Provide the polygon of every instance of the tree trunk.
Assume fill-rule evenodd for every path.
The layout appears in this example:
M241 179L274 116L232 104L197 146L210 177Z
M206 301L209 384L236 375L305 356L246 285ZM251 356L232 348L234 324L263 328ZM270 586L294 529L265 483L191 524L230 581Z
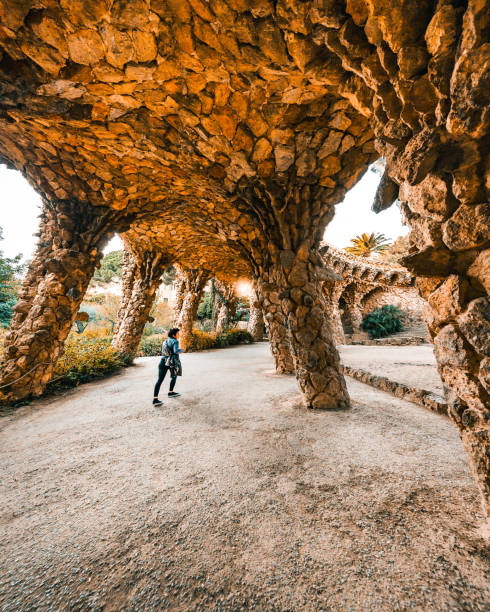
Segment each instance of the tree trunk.
M127 247L124 259L123 278L122 282L123 288L123 296L121 306L118 315L118 321L112 343L113 347L132 361L137 352L145 326L159 286L161 282L161 277L169 261L161 253L153 251L140 251L133 248Z
M247 327L249 332L253 337L254 341L258 342L263 340L264 332L264 320L262 308L260 301L255 291L254 291L250 297L250 307L248 325Z
M265 280L261 288L270 328L282 322L287 329L287 337L293 360L295 372L307 407L326 409L343 409L349 407L349 399L344 379L340 371L340 360L333 342L326 315L327 308L318 273L318 268L322 263L318 253L305 244L295 253L291 251L284 251L277 257L272 258L271 265L265 272Z
M11 402L42 394L52 374L96 266L102 257L102 249L115 230L122 214L103 207L96 208L81 202L44 202L39 245L29 266L5 343L5 354L0 384L9 386L2 390Z
M177 326L180 328L180 344L185 351L190 345L192 338L192 334L193 324L196 317L202 293L211 274L206 270L196 269L183 269L182 274L184 280L183 287L183 294L184 296Z

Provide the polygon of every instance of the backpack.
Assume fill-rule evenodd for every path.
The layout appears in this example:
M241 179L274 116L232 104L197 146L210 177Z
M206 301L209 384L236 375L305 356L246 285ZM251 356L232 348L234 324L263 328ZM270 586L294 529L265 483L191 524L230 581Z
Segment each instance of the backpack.
M171 357L174 354L172 350L171 352L170 349L168 345L168 340L165 340L162 345L162 356L166 357L167 359Z
M179 356L174 350L169 348L168 341L169 340L165 340L162 345L162 355L165 359L168 366L171 370L171 374L174 376L182 376L182 367Z

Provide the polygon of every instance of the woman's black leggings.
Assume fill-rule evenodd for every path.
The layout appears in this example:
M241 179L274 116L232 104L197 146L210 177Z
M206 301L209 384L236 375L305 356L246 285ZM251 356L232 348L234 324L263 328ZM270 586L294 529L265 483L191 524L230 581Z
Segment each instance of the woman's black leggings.
M170 369L166 364L166 360L163 358L160 362L158 368L159 375L154 390L154 397L158 397L159 392L162 384L165 378L166 374ZM178 376L171 376L170 380L170 384L169 391L173 391Z

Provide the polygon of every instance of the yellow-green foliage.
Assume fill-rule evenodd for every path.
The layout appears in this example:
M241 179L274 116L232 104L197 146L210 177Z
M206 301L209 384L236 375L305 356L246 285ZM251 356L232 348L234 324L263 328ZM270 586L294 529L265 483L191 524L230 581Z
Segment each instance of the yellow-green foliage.
M194 329L192 333L191 340L187 349L188 352L192 352L210 349L216 347L216 332L205 332Z
M161 355L162 349L162 344L164 340L167 336L163 334L153 334L155 335L145 336L141 339L138 355L141 356L157 356Z
M204 332L194 329L192 333L192 338L190 344L186 350L190 352L210 349L215 348L222 348L233 345L249 343L253 343L253 338L249 332L239 329L233 329L218 333L214 332Z
M185 352L194 352L216 348L222 348L233 345L253 342L253 338L247 331L239 329L232 329L221 333L211 332L204 332L194 328L192 334L191 341ZM163 341L167 338L167 334L156 334L142 338L139 349L139 356L157 356L161 355L161 349Z
M81 383L101 377L120 369L125 363L121 355L112 348L109 338L92 338L72 333L68 337L63 355L60 357L53 373L53 382L49 383L48 388L54 388L64 386L76 386Z
M92 323L90 323L84 331L82 336L85 340L92 339L112 339L112 331L109 325L105 325L101 324L97 325Z

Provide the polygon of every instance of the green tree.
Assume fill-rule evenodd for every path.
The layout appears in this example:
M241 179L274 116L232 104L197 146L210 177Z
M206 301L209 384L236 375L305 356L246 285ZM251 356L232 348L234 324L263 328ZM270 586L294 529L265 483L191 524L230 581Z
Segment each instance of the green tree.
M390 243L388 239L383 234L374 232L370 234L364 233L355 237L356 238L351 239L352 246L344 248L347 252L360 257L369 258L374 253L380 253L387 249Z
M197 313L197 319L199 320L212 319L213 315L214 296L213 291L204 291L201 298Z
M117 251L112 251L106 254L102 260L99 268L95 272L93 278L94 280L99 282L108 283L112 280L121 278L123 251L121 250L115 250Z
M8 326L13 315L13 309L17 301L17 297L20 283L19 278L24 270L25 265L21 263L22 255L20 254L13 258L8 258L4 256L3 251L0 251L0 325L4 328ZM0 241L3 240L3 229L0 227Z

